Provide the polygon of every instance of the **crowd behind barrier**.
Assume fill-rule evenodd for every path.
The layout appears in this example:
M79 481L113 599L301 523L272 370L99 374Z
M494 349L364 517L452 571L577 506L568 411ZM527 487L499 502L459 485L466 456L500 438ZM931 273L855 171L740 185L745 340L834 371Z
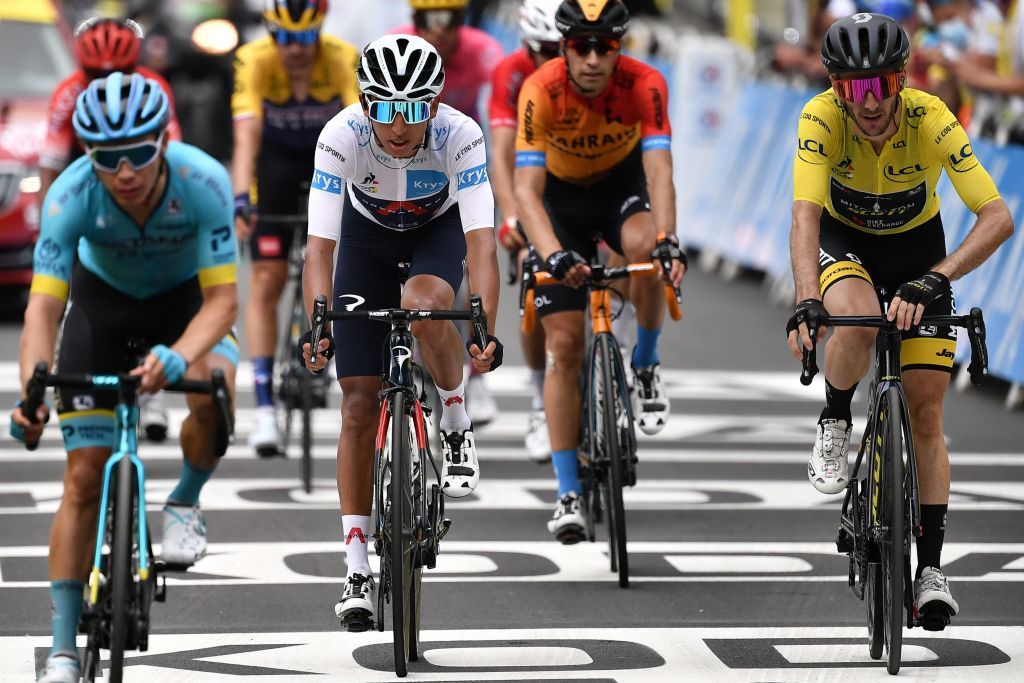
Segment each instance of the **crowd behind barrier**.
M797 123L801 109L816 92L765 82L734 83L735 98L727 86L721 86L722 97L733 102L725 119L695 138L675 137L676 177L680 231L688 247L709 251L743 267L764 272L772 278L790 279L789 237L793 188L792 170ZM999 147L984 139L974 139L973 151L991 174L1015 219L1016 233L984 265L953 285L957 306L963 312L976 305L985 309L991 374L1015 384L1024 383L1024 148L1014 145ZM948 249L960 244L974 223L974 215L962 203L944 173L938 187ZM685 121L692 100L682 77L673 99L673 123ZM970 354L966 343L958 346L958 361Z

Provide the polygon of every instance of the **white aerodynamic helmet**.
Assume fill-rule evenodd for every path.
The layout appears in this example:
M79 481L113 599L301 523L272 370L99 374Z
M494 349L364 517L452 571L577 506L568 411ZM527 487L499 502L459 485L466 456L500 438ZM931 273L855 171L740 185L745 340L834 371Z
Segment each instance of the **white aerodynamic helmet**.
M436 49L424 39L413 35L395 34L379 38L368 44L362 53L357 71L357 82L362 93L373 98L385 100L404 100L409 101L433 99L439 95L444 87L445 77L442 60Z
M540 43L547 42L558 42L562 36L555 24L555 13L563 0L524 0L520 8L519 28L523 38L535 51L539 50Z

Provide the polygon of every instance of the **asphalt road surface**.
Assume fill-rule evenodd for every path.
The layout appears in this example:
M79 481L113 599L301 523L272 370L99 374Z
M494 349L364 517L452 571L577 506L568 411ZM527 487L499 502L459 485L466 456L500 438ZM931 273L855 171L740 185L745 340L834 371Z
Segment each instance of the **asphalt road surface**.
M673 403L671 421L659 437L641 437L639 484L626 494L632 586L623 591L608 570L606 542L562 547L545 531L556 491L550 467L531 463L521 444L530 402L527 375L518 358L512 290L506 289L499 332L508 350L507 365L488 380L501 409L499 420L478 431L483 476L476 495L447 504L453 524L436 569L425 574L422 661L410 665L410 680L803 681L888 679L882 666L868 658L864 608L847 587L847 560L834 547L840 499L815 493L804 472L824 385L803 388L782 339L786 312L772 306L758 285L692 272L685 283L685 319L662 334L661 355ZM244 446L252 421L250 372L243 366L239 381L238 440L203 493L211 546L209 555L188 572L171 576L167 603L154 605L150 650L128 658L127 680L166 681L248 680L393 681L389 632L354 634L340 631L333 610L346 571L334 479L338 395L316 418L316 487L311 495L301 492L297 459L259 461ZM945 409L954 478L944 565L962 612L944 633L905 632L903 680L1024 681L1024 426L1020 415L1004 412L999 391L950 392ZM0 680L30 680L49 648L47 533L60 496L63 459L59 430L51 427L40 450L27 454L5 435L0 448ZM143 445L152 525L180 469L180 453L172 441ZM14 401L18 324L0 327L0 390L5 405ZM175 426L185 414L172 399Z

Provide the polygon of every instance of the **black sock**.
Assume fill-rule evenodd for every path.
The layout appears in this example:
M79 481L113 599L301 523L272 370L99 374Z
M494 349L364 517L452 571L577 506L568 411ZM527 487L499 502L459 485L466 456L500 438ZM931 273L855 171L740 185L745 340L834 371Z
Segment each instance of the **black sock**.
M834 419L845 420L848 425L852 422L851 407L852 401L858 382L848 389L842 390L838 389L833 386L826 379L826 403L818 422L828 419Z
M916 539L918 562L915 578L920 578L923 568L928 567L940 568L941 563L940 559L946 525L946 517L948 504L936 505L925 505L920 505L921 515L922 536Z

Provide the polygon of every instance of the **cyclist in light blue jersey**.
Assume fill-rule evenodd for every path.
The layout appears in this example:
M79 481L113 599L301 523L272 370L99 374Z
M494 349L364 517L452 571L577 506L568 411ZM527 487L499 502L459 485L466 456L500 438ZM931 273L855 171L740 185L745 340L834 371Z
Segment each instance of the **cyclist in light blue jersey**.
M25 385L38 360L52 365L60 320L64 317L58 362L61 372L111 374L130 370L141 379L141 392L152 393L183 378L208 380L214 368L223 370L233 393L238 350L232 327L237 313L236 256L231 188L226 169L199 149L166 139L169 101L156 81L118 72L90 83L77 100L72 123L87 153L64 171L50 188L43 203L41 230L34 256L34 274L20 347L21 386ZM67 456L62 500L51 529L49 561L53 610L53 646L41 681L77 681L81 673L74 642L97 519L103 465L114 447L114 394L80 389L57 392L57 405ZM169 564L188 567L206 554L206 529L197 498L219 459L215 443L216 410L210 396L188 394L189 415L179 426L184 459L181 477L164 506L162 557ZM38 443L50 411L44 404L32 424L17 406L11 416L11 435L30 444ZM150 350L140 366L136 346Z

